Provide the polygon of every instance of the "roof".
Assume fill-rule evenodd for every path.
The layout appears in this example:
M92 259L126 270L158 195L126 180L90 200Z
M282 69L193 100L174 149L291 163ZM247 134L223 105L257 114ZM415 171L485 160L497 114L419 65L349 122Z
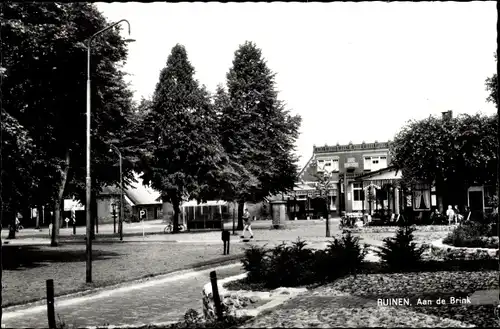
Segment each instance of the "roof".
M99 194L100 195L113 195L120 194L120 188L115 186L105 186Z
M383 168L379 170L370 172L356 177L356 180L369 180L390 179L401 179L401 172L398 170L393 166L388 166L390 167Z
M140 178L138 174L134 173L134 177L137 182L132 182L130 186L125 189L125 193L127 196L135 206L139 205L162 204L161 197L159 192L143 184L143 180Z
M124 189L125 198L128 203L134 206L145 205L162 204L161 197L159 192L149 187L143 185L143 181L138 174L134 173L134 177L137 182L131 182L130 186L129 186ZM107 186L102 189L101 195L120 195L120 188L115 186Z
M307 184L298 184L296 183L294 187L294 191L301 190L299 191L310 190L316 190L316 188Z

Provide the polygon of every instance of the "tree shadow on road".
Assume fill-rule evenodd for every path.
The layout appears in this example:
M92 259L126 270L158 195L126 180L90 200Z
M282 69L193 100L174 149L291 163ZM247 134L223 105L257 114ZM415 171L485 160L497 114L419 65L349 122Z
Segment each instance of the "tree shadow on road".
M86 262L86 255L85 250L72 250L57 248L51 248L44 246L15 246L3 245L2 250L3 270L20 270L49 265L47 263L59 263L82 262ZM93 250L92 255L92 260L100 260L118 258L120 254L112 252Z

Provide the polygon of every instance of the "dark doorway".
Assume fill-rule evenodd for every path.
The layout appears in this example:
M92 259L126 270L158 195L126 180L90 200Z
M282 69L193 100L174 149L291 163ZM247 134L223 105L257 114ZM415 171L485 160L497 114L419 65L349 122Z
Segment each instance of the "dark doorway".
M483 211L483 192L481 191L469 191L469 207L471 211Z

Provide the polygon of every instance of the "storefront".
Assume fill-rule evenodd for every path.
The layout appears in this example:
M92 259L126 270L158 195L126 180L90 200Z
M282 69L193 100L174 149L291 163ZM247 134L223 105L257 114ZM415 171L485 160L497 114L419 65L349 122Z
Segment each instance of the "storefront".
M307 219L318 219L325 216L326 213L332 217L337 211L338 207L337 186L335 185L329 190L326 196L326 204L325 201L325 197L321 196L320 193L312 182L311 184L296 184L292 193L291 193L284 198L287 202L287 209L290 219L304 220Z

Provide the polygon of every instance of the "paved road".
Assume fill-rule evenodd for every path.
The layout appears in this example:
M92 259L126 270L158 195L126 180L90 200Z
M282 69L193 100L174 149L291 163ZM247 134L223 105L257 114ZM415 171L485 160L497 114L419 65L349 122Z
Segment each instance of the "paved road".
M192 308L202 312L201 292L204 285L209 282L209 273L212 269L194 271L184 274L170 275L159 279L155 279L139 284L109 291L104 291L94 296L76 298L55 302L56 320L58 315L69 327L100 326L105 324L138 326L142 324L153 323L164 323L182 319L186 311ZM24 327L39 328L48 326L46 306L38 306L11 312L4 310L2 323L7 327L15 328ZM238 263L217 268L217 274L220 279L242 273L241 267Z
M124 223L124 235L142 233L143 231L147 234L156 233L162 233L166 225L162 220L155 220L142 223ZM37 237L48 238L49 236L48 228L45 227L40 230L36 230L32 228L27 228L17 233L16 232L16 237ZM286 223L289 228L298 228L322 225L324 226L324 222L319 220L312 220L308 221L304 220L300 220L296 221L289 221ZM267 230L271 227L272 223L270 220L263 220L261 221L254 221L252 225L252 229L257 230ZM98 235L106 235L113 234L113 224L104 224L99 226ZM68 228L64 227L60 229L60 235L61 237L74 235L72 227ZM80 226L76 228L76 235L86 235L86 229L84 226ZM224 223L225 229L232 231L233 225L230 221L230 223ZM1 233L3 239L6 238L8 234L8 230L4 228ZM337 218L330 221L334 223L338 222Z
M221 231L207 231L187 232L179 234L151 234L163 232L164 224L159 220L149 222L144 225L144 236L142 225L139 223L128 224L124 228L124 241L132 241L136 242L141 241L168 241L191 242L206 242L219 243L221 238ZM256 239L265 241L270 240L294 240L299 236L304 239L309 240L324 237L325 231L325 222L317 220L309 221L290 221L286 223L287 230L271 230L271 221L255 221L252 226L254 233ZM10 240L5 239L8 233L6 230L1 231L4 242L11 244L49 244L50 240L47 229L41 231L32 229L26 229L16 234L16 239ZM62 241L73 240L83 243L85 232L84 226L77 228L77 235L73 237L72 229L61 229L60 236ZM101 227L96 242L99 241L117 240L119 236L111 234L113 229L112 225L106 224ZM330 221L332 234L338 231L338 220L334 219ZM240 238L232 235L231 241L236 242ZM228 226L226 228L232 230L232 224L227 222Z

